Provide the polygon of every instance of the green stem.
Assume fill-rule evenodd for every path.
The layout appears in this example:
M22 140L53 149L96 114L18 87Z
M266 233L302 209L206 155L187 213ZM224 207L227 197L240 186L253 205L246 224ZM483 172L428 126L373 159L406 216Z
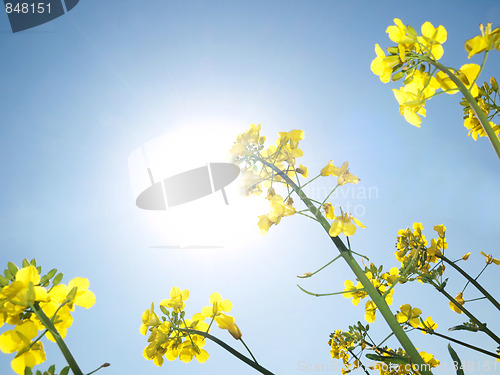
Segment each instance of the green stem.
M460 267L446 257L446 256L443 255L438 257L451 266L456 270L463 276L483 294L499 311L500 309L500 305L496 299L491 296L476 280L469 275Z
M312 276L319 272L331 264L339 258L341 257L339 254L338 256L333 259L333 260L329 262L325 265L319 269L312 273L308 274L305 276L301 275L296 277L303 278L307 278Z
M481 108L470 92L467 88L458 77L453 74L450 70L440 63L431 59L427 60L433 65L445 73L455 84L464 96L467 101L470 105L476 117L479 121L483 129L486 133L496 153L498 158L500 159L500 141L492 128L489 123L487 116Z
M413 363L419 365L420 368L426 368L424 361L409 338L404 331L387 304L385 300L371 282L345 245L341 239L338 237L330 237L344 259L354 273L365 289L367 293L376 305L396 337L403 347ZM293 189L303 202L310 210L312 214L316 217L323 227L326 232L329 233L330 224L317 208L313 204L304 193L287 175L283 173L276 167L261 158L257 158L263 163L277 172ZM432 371L423 370L420 375L431 375Z
M61 351L72 371L74 375L83 375L83 373L79 367L75 359L67 346L50 319L47 317L41 308L40 309L37 302L35 305L29 303L30 307L41 322L47 328L54 338Z
M478 326L480 331L482 331L492 338L498 344L500 344L500 338L487 328L485 323L481 323L477 318L458 302L442 288L432 283L431 283L436 289L446 297L459 309L466 315Z
M435 335L463 346L474 350L495 358L500 359L500 356L496 354L483 349L466 343L462 341L453 338L433 331L433 332L428 334L430 334ZM415 328L421 331L426 331L425 329L418 327Z
M239 339L247 350L251 356L254 361L254 362L258 364L258 363L256 359L251 351L245 343L241 337L239 338L241 339Z
M202 336L209 339L217 344L232 354L239 359L255 369L263 374L274 375L273 373L258 364L239 352L234 349L221 340L205 332L192 329L186 329L180 328L177 330Z
M306 290L299 285L297 283L297 285L299 288L300 289L307 294L310 295L317 297L326 296L343 294L356 292L360 291L364 291L364 289L352 289L347 292L348 291L332 292L334 293L321 294L313 293Z

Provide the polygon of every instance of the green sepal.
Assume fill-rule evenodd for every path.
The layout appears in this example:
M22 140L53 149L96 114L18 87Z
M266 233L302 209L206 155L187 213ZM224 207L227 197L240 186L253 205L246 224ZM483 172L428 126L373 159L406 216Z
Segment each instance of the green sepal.
M163 313L164 314L168 316L169 315L169 311L168 310L165 306L161 305L160 304L160 309Z
M64 367L61 371L59 375L67 375L69 373L70 367L71 366L68 366Z
M29 261L25 258L24 260L23 258L22 264L23 268L30 266L30 265Z
M8 279L0 275L0 286L3 286L1 287L8 285L10 283Z
M394 82L399 80L405 76L405 72L399 72L395 74L391 77L391 81L393 81Z
M55 375L55 366L54 364L50 366L48 370L47 369L48 374L53 375Z
M398 47L388 47L387 50L389 53L394 54L398 54L399 52Z
M34 267L38 266L36 264L36 259L34 258L30 261L30 265L33 265Z
M463 370L461 361L457 354L451 346L451 344L448 344L448 350L454 362L454 366L456 369L456 374L459 375L464 375L464 371Z
M490 83L492 87L493 91L498 92L499 88L498 84L495 78L493 77L490 78Z
M74 301L78 288L79 287L73 287L67 295L66 298L66 300L70 302Z
M52 283L54 286L59 284L61 281L63 277L63 273L60 273L56 275L52 282Z
M8 262L8 269L10 272L10 276L11 274L14 279L18 271L18 267L12 262Z
M30 281L28 285L27 296L28 303L33 303L35 300L35 295L33 282Z
M25 375L33 375L32 370L30 367L25 367L24 374Z
M406 27L408 34L409 35L413 37L417 37L418 35L418 34L414 28L412 26L408 25Z
M15 278L8 269L5 269L4 272L5 277L9 280L14 281L15 279Z

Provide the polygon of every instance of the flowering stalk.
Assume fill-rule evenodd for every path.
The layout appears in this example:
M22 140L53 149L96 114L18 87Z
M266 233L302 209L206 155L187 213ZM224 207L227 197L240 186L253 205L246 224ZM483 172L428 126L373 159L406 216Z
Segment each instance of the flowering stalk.
M470 92L459 78L450 71L450 70L440 63L432 59L428 58L423 58L421 59L427 61L431 64L446 74L453 82L464 96L467 101L470 105L475 115L480 122L482 127L486 133L499 159L500 159L500 140L496 135L493 129L490 125L487 117L483 110L479 106L479 105Z
M334 237L330 237L342 256L363 286L368 294L376 305L384 318L414 364L418 365L424 370L420 371L422 375L430 375L433 373L427 370L424 361L388 306L385 300L368 278L343 242L338 236ZM328 234L330 229L330 225L323 215L321 214L320 209L315 207L314 205L302 190L284 173L274 165L259 157L253 157L270 168L283 178L301 199L325 230Z
M499 311L500 309L500 305L496 299L491 296L476 280L469 275L460 267L450 260L443 255L439 256L438 257L454 268L481 292Z
M495 341L500 345L500 338L497 336L490 330L486 327L486 323L482 323L471 313L464 307L454 299L451 295L446 292L442 286L439 286L432 282L430 282L438 291L448 298L451 303L452 303L466 315L478 326L480 331L482 331L492 338Z
M194 334L202 336L209 339L219 345L239 359L263 374L270 375L274 375L273 373L261 366L257 363L239 352L231 347L221 340L213 336L206 332L193 329L178 328L179 331L185 332L189 334Z
M29 303L30 308L31 308L37 317L52 335L60 349L72 371L74 375L83 375L82 371L79 367L75 359L67 346L55 327L50 318L47 317L41 308L39 308L38 303L33 304Z
M442 334L441 334L434 331L432 332L427 332L429 333L445 339L471 349L482 353L495 358L500 359L500 356L496 354L478 347L468 344L464 342ZM415 327L415 329L425 332L426 332L426 329L418 327Z

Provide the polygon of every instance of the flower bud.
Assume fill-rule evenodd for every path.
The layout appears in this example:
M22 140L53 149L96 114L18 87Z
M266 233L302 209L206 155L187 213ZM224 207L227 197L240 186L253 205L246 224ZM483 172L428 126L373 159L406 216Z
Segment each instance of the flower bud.
M490 78L490 83L492 87L495 92L498 92L499 88L498 84L495 78L493 77Z
M239 340L242 336L242 334L239 328L236 324L234 324L228 328L229 333L237 340Z

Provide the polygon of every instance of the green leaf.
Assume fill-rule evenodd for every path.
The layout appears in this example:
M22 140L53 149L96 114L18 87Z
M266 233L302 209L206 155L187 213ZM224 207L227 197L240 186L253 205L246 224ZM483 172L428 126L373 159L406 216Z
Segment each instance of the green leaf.
M464 375L464 372L462 366L461 361L457 354L451 346L451 344L448 344L448 350L453 360L455 369L456 369L456 374L459 375Z
M14 278L17 273L18 269L17 265L16 265L12 262L8 262L8 269Z
M67 375L69 373L70 367L71 366L68 366L64 367L61 371L59 375Z
M52 282L52 283L54 286L59 284L61 281L63 277L63 273L60 273L56 275Z

